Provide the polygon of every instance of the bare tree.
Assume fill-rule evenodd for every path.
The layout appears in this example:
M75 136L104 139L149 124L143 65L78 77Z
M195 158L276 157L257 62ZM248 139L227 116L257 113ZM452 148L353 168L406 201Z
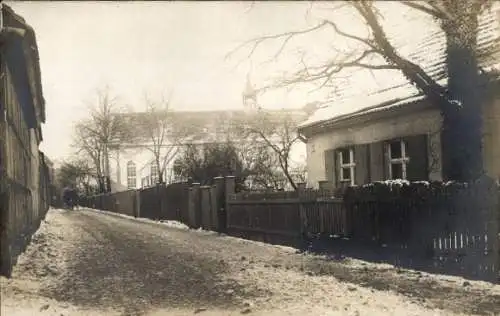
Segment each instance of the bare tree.
M97 101L89 103L89 117L78 122L75 127L74 142L74 146L78 154L85 154L93 161L98 179L101 192L103 191L105 186L104 180L105 176L109 179L110 174L109 157L112 152L122 150L122 145L134 139L134 134L124 116L125 109L117 101L116 97L111 96L110 89L107 87L97 91Z
M73 146L76 150L76 155L82 158L88 158L93 164L94 169L95 173L97 179L100 192L103 192L105 186L104 182L103 165L102 167L103 157L103 145L95 134L90 131L94 129L88 129L88 124L95 123L89 120L88 120L77 123L75 130L73 140Z
M170 107L170 98L166 99L163 95L159 100L153 100L146 95L145 98L146 111L137 123L139 129L147 144L144 148L150 151L153 155L153 165L158 171L157 183L164 183L164 176L167 166L171 163L178 153L183 141L188 135L188 126L180 122L176 122L174 114Z
M297 189L296 180L292 174L293 164L291 160L291 153L294 145L300 141L299 135L297 132L298 120L294 118L291 114L285 113L275 116L260 110L256 115L250 117L250 119L240 125L242 135L247 139L251 139L255 146L261 145L258 149L259 158L253 161L254 165L253 169L257 178L265 181L267 179L279 186L283 178L287 180L291 187L295 190Z
M470 0L457 1L451 0L400 1L401 6L406 6L433 17L445 34L448 76L447 87L441 85L424 71L420 66L403 57L389 39L380 21L381 13L373 0L361 0L330 3L319 2L335 13L342 9L352 10L368 28L370 34L365 37L346 31L332 18L323 18L315 25L311 27L252 39L237 47L235 51L250 46L249 58L264 41L277 40L283 41L273 58L277 58L294 38L322 30L329 29L362 47L340 54L338 49L329 61L316 65L308 65L302 59L300 69L284 79L262 89L282 87L305 82L319 83L320 87L335 87L335 79L344 70L352 68L398 70L432 102L440 108L443 119L442 141L443 145L443 172L445 178L465 181L475 179L483 173L481 140L482 138L481 105L483 93L478 83L484 78L479 75L478 57L485 53L478 50L477 39L479 14L493 2L492 1Z
M275 190L285 187L288 181L281 168L277 168L278 162L277 156L271 148L266 143L262 141L258 135L250 135L248 133L243 142L233 142L238 149L238 156L243 165L249 181L250 181L250 189L265 189L270 187Z

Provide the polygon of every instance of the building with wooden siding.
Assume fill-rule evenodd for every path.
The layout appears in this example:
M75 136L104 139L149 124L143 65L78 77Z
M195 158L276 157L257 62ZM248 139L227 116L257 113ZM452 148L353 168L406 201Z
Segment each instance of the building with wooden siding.
M18 15L9 7L1 3L0 61L1 70L0 89L0 164L1 186L1 243L2 274L9 275L12 266L20 252L25 248L31 235L39 226L41 220L45 215L48 209L47 187L49 179L48 172L43 153L39 152L39 146L42 140L42 125L45 121L45 103L42 92L41 79L38 48L34 30Z

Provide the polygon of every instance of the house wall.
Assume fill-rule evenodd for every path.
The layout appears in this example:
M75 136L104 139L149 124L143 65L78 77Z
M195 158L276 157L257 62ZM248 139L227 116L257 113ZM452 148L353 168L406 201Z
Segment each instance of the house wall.
M487 174L492 177L499 179L500 177L500 97L497 97L494 101L486 105L483 109L483 113L484 119L483 118L484 134L483 144L484 166Z
M419 112L371 122L356 125L346 128L332 130L325 133L313 135L308 139L307 148L307 164L308 186L318 188L318 182L327 180L325 165L325 151L331 149L358 144L367 144L391 139L397 137L401 137L422 134L428 134L428 151L430 156L429 163L429 180L441 180L441 150L439 130L441 125L441 117L438 110L430 109Z
M308 185L312 187L318 187L318 181L327 180L325 165L325 150L342 147L350 145L371 143L409 135L428 134L428 150L429 180L442 180L441 173L441 144L439 130L441 126L441 119L439 111L434 108L419 112L371 122L367 124L355 125L349 128L337 129L310 137L307 144L307 161ZM500 178L500 98L498 97L493 101L485 105L483 109L484 136L483 143L484 169L488 175L495 178Z
M140 171L142 167L151 161L152 155L150 151L141 147L136 149L128 149L120 153L118 158L119 160L119 164L116 158L114 159L110 159L110 176L113 183L112 187L112 191L116 192L119 191L123 191L128 189L127 184L127 163L130 161L134 162L136 166L136 188L139 188L141 184L141 176ZM118 168L120 173L120 180L118 183Z
M31 179L29 187L30 187L32 193L32 197L33 209L34 216L38 217L39 199L39 181L38 172L36 172L40 170L40 158L38 149L39 143L37 136L36 130L32 128L29 130L30 136L31 165Z

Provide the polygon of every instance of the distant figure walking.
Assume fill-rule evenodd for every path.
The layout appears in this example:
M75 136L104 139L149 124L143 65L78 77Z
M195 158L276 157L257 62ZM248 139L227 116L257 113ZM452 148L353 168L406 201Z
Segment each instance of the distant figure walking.
M63 200L64 208L67 208L74 209L75 205L76 207L78 203L78 195L75 188L71 185L72 186L66 186L63 190Z

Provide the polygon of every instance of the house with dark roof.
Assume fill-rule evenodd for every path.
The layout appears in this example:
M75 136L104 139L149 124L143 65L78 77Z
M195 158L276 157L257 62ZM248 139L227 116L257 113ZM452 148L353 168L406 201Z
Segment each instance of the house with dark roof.
M330 186L337 188L347 185L358 185L390 179L425 180L442 180L441 143L441 117L439 109L412 85L401 76L389 86L367 93L357 94L350 90L347 97L340 98L316 110L299 128L299 132L307 144L307 158L308 186L317 187L319 182L324 181ZM500 90L499 86L500 54L498 47L500 36L500 7L497 3L492 9L484 13L479 20L480 29L478 39L480 51L488 53L479 56L480 64L483 72L490 74L492 78L491 87L494 97L483 105L483 141L484 163L487 174L493 177L500 177ZM435 29L430 28L423 42L411 49L408 58L419 65L439 83L445 85L447 81L445 58L445 36L436 25ZM387 77L394 76L394 71L387 71ZM351 90L356 89L354 82Z

